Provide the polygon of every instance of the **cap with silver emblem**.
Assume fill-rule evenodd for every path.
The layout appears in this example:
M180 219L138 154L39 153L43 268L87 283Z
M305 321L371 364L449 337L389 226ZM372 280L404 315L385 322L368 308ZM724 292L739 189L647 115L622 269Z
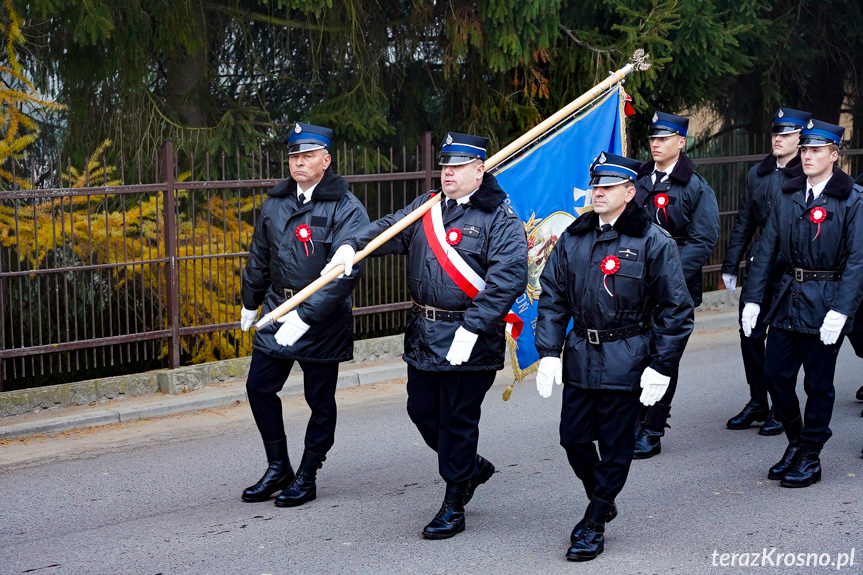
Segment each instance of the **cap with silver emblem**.
M321 149L328 149L333 135L333 130L328 128L297 122L293 127L290 133L283 143L288 145L288 155L293 154Z
M689 120L687 118L666 113L657 110L652 118L652 122L649 128L649 138L662 137L666 137L676 135L685 137L687 134Z
M488 138L453 132L449 132L442 141L439 159L439 165L445 165L456 166L466 164L478 159L484 161L486 158L486 153L489 142Z
M641 163L637 160L605 152L602 152L596 159L591 166L591 174L590 187L605 187L627 182L634 182Z
M839 145L845 128L843 127L814 119L810 119L800 135L799 147L815 147L831 145Z
M772 129L772 133L775 134L799 132L805 127L813 114L807 112L786 108L780 108L775 115L773 119Z

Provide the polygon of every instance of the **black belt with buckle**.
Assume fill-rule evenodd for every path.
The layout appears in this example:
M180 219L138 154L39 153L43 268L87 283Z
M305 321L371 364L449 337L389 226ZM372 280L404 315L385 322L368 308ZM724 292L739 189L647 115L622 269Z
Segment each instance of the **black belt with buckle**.
M573 330L579 337L586 338L589 343L596 345L605 342L614 341L626 338L649 331L652 327L652 322L640 322L636 324L624 327L606 330L597 330L578 327L574 327Z
M282 295L286 301L287 300L293 297L297 292L291 289L287 288L275 288L276 293Z
M452 311L444 310L428 306L421 305L414 302L412 308L412 312L432 321L463 321L465 313L464 311Z
M830 270L826 271L807 270L800 268L794 268L789 271L795 281L799 282L810 281L840 281L842 277L842 272Z

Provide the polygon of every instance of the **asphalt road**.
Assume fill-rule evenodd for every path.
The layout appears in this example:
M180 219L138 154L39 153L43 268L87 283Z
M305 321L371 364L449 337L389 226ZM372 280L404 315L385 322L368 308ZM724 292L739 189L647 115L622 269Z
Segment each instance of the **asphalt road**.
M824 479L808 489L784 489L766 478L766 469L778 459L786 445L784 437L760 437L755 430L727 431L723 423L748 400L735 330L695 335L682 362L680 385L660 457L634 462L628 483L617 500L621 515L608 525L605 552L594 562L575 564L564 560L570 530L588 502L557 441L560 389L547 401L537 395L532 378L517 386L509 403L499 397L512 378L504 371L484 402L480 449L499 469L468 506L466 531L450 540L426 541L419 532L437 511L444 492L434 457L406 416L404 384L396 383L339 390L340 416L336 444L318 478L318 500L297 509L280 509L269 503L241 503L241 489L257 480L264 468L263 451L247 405L70 432L0 442L0 574L299 574L312 573L665 574L834 573L836 560L850 563L837 572L863 573L861 498L863 494L863 420L853 394L863 381L863 363L846 344L840 355L832 438L822 454ZM307 410L300 396L284 400L289 443L295 463L299 461ZM812 553L834 565L785 567L783 553Z

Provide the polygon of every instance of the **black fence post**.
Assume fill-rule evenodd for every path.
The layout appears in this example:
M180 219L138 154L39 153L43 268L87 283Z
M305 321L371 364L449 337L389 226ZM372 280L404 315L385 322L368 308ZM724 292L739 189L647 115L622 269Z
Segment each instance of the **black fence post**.
M167 313L168 327L171 332L169 346L169 355L168 362L171 369L179 367L180 359L180 351L179 318L177 268L177 238L174 167L173 144L172 140L166 140L162 148L162 175L166 188L164 194L164 236L165 256L168 260L165 269L165 282L167 293Z
M421 167L424 174L424 179L423 183L424 187L421 193L428 191L433 189L433 180L432 173L434 168L433 163L432 132L424 132L421 142Z

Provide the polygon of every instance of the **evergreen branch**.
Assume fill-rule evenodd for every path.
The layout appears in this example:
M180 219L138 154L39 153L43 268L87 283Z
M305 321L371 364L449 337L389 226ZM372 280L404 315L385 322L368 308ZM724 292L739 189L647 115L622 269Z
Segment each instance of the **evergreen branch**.
M584 41L579 39L574 33L562 24L559 24L559 29L562 31L577 44L595 53L604 54L621 54L620 50L616 48L612 48L604 49L595 47Z
M231 17L241 21L246 20L251 20L275 26L280 26L293 29L301 29L313 31L336 33L341 32L341 28L332 27L276 17L239 9L235 8L223 8L219 10Z

